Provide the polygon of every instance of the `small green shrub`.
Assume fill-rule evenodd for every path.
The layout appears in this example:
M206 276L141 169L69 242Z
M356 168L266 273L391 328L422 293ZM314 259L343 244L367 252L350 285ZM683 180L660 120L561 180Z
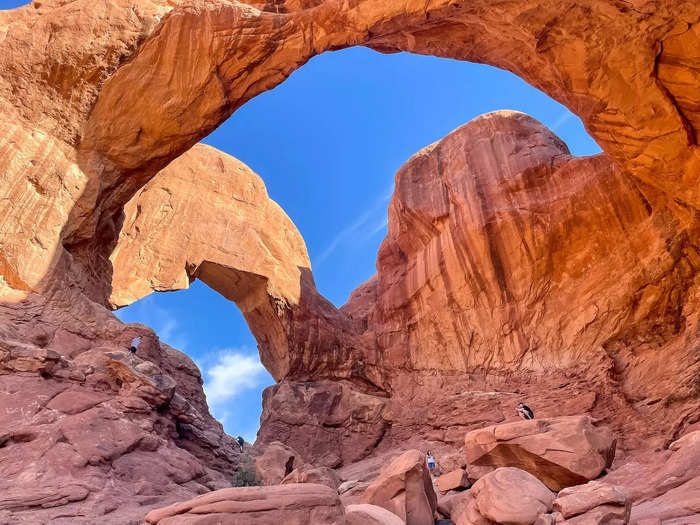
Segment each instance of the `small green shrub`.
M253 460L248 454L242 454L240 457L240 462L237 470L233 477L232 482L232 487L239 487L260 486L261 484L256 475Z

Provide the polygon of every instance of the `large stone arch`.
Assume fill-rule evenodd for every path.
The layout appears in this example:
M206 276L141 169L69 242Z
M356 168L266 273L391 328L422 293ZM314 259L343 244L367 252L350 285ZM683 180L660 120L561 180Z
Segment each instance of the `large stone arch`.
M302 236L281 208L269 198L262 180L243 163L211 147L198 144L173 162L143 187L125 207L125 219L111 260L113 268L110 303L114 307L126 306L154 291L169 291L187 288L192 280L199 279L238 305L258 343L261 360L277 381L287 378L302 380L321 376L351 379L372 390L381 389L384 383L370 344L355 333L350 320L316 291L311 266Z
M118 233L121 207L158 171L193 145L250 98L280 83L295 69L317 53L354 45L365 45L384 52L404 50L491 64L514 72L575 111L607 154L627 171L695 209L700 201L697 136L697 61L700 8L695 2L572 0L557 3L541 0L522 2L483 0L466 3L441 0L393 3L368 0L250 4L220 0L122 2L115 0L54 0L0 13L2 57L3 141L7 195L22 191L27 183L36 189L22 212L4 211L10 239L2 261L5 279L13 290L40 290L58 265L89 267L74 278L97 300L106 301L110 269L106 259ZM19 150L29 148L43 159L29 158ZM24 226L30 221L43 226L26 233Z

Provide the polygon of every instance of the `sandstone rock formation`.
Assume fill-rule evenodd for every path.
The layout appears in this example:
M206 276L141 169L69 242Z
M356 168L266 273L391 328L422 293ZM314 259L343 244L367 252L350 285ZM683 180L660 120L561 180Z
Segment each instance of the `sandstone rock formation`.
M690 369L696 374L693 345L697 343L697 326L680 318L695 311L698 220L651 188L628 177L604 156L575 159L556 135L525 115L508 112L483 115L413 156L396 174L396 190L389 207L389 231L377 258L378 273L342 308L375 339L387 366L469 371L480 368L544 370L609 359L614 370L626 370L620 377L625 394L634 399L693 391ZM670 244L679 247L675 256L666 248Z
M389 233L379 252L378 274L354 293L342 310L381 360L390 397L375 395L373 404L383 404L381 411L371 411L371 435L382 435L382 442L421 446L421 442L408 443L417 436L442 443L459 443L466 431L506 420L518 400L528 400L544 417L590 413L621 431L627 448L646 446L652 439L661 447L669 434L678 436L691 424L698 409L697 377L698 320L698 215L624 173L603 155L579 159L571 157L562 141L534 120L516 112L499 112L478 118L412 157L399 171L389 213ZM310 397L292 395L308 385L284 381L265 396L261 440L268 441L291 427L278 408L302 415L310 411ZM352 427L367 432L366 422L344 418L343 430L323 425L324 436L344 436ZM369 440L353 435L353 448L361 457ZM340 395L357 397L351 391L364 388L357 381ZM653 418L658 423L651 429L644 418ZM343 459L357 460L353 453L343 452ZM319 458L323 450L308 454ZM667 398L670 408L658 402ZM447 469L462 466L451 462Z
M264 453L255 459L255 469L257 477L264 485L277 485L297 467L303 465L303 460L295 451L279 442L273 442L266 446Z
M236 453L207 411L196 367L145 329L123 326L105 311L154 290L178 289L199 277L241 306L259 342L262 360L280 383L266 394L261 444L279 438L322 466L340 466L376 452L431 442L451 469L461 467L453 452L467 431L507 420L516 401L527 399L541 417L591 413L621 433L627 454L646 448L662 449L697 424L700 335L699 247L700 161L697 91L700 6L696 2L572 0L383 2L285 1L246 4L221 0L46 0L0 14L0 389L7 422L0 439L3 492L0 519L12 521L125 522L148 508L219 486L236 467ZM575 159L557 137L530 118L509 112L483 116L414 156L398 173L387 238L379 252L377 276L359 289L340 313L316 292L300 237L251 172L231 158L195 144L250 98L278 84L316 53L362 44L387 53L402 50L487 63L513 71L578 114L605 154ZM696 489L686 467L678 485L662 483L667 495L647 488L631 512L651 512L653 498L663 519L685 519L693 509L671 509L684 491ZM136 333L151 336L143 357L124 354L123 345ZM240 197L220 215L198 202L219 203L225 196ZM688 446L663 453L673 472ZM205 218L215 243L204 247L197 237ZM305 445L294 442L292 425L313 431ZM182 194L200 176L201 196ZM231 238L222 226L231 218L239 235ZM183 228L158 229L158 220ZM654 469L638 468L652 480Z
M474 485L471 491L475 508L484 519L497 523L508 523L516 525L532 525L540 515L548 513L552 508L554 496L539 480L530 474L517 468L502 467L478 480Z
M295 469L291 472L282 480L281 484L298 483L311 483L325 485L337 491L340 484L339 478L335 471L327 467L320 467L316 468L310 465L306 465Z
M492 522L481 515L476 507L473 493L469 490L453 496L445 509L446 513L456 525L492 525Z
M468 433L465 438L465 447L468 463L501 467L517 467L534 475L552 490L556 491L597 478L614 460L616 442L608 428L595 426L593 420L587 416L572 416L560 418L528 420L488 427Z
M596 507L603 505L608 505L626 507L627 521L629 518L629 511L630 507L627 496L620 487L597 481L593 481L584 485L566 488L559 492L553 503L553 508L565 518L569 518L587 512Z
M436 479L436 485L441 492L446 492L452 490L465 488L469 488L470 485L466 471L460 468L442 475Z
M364 393L348 382L317 381L300 383L286 381L265 390L263 397L263 411L258 441L264 443L280 440L299 451L315 465L334 468L355 462L370 454L385 435L389 425L383 416L386 405L386 398Z
M124 325L102 308L85 309L79 317L68 308L59 309L56 302L33 300L0 306L0 504L0 523L59 524L127 523L140 521L147 510L229 485L238 462L237 444L208 413L198 368L188 357L160 342L153 332L141 325ZM136 334L143 338L136 357L127 350L128 344Z
M196 145L184 155L178 158L141 189L124 208L125 218L117 244L110 258L113 268L110 303L116 307L127 305L152 292L187 288L192 280L200 279L238 305L257 339L262 362L276 379L296 374L307 377L317 366L332 370L339 376L347 369L355 338L343 330L347 323L330 304L316 292L305 244L298 230L277 204L268 197L262 180L241 162L208 146ZM298 354L298 350L308 337L319 337L328 347L325 353ZM331 349L336 346L339 355L332 355Z
M385 508L404 520L407 525L432 525L434 521L434 515L437 505L437 499L433 488L430 474L427 467L424 454L416 450L409 450L397 458L383 470L381 474L365 491L363 495L363 502Z
M336 492L325 486L310 484L291 484L265 487L247 487L223 489L199 496L187 501L149 512L146 518L146 523L164 525L202 525L214 523L224 523L234 525L244 525L252 523L259 525L278 525L282 523L292 525L344 525L344 511Z
M700 429L687 434L669 446L668 450L640 454L606 476L603 480L608 483L622 486L632 502L631 523L640 522L645 519L650 521L657 520L672 524L675 520L679 523L689 522L700 513L697 497L698 493L698 479L700 479Z
M405 522L396 515L381 507L365 504L358 504L345 507L345 513L346 525L405 525Z

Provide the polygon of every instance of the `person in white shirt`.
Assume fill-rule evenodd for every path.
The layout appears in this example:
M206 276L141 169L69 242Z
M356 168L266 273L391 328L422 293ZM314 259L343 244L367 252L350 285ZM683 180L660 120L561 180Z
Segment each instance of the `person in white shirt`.
M519 416L524 419L526 420L530 420L534 419L534 414L533 412L528 406L521 402L518 406L516 410Z
M427 465L432 474L436 466L436 463L434 458L431 453L431 451L428 451L426 455L426 456Z

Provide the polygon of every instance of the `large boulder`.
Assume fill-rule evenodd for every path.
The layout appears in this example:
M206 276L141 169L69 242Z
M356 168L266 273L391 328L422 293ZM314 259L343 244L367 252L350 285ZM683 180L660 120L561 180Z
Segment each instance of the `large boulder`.
M395 514L381 507L367 504L348 505L345 509L345 525L405 525L405 522Z
M445 509L446 513L456 525L492 525L491 521L483 517L479 512L476 505L472 491L466 491L454 496L447 504Z
M478 480L471 489L474 499L474 507L483 518L498 523L506 523L510 525L532 525L540 515L550 512L555 495L536 478L530 474L520 469L509 467L500 468Z
M593 481L584 485L567 488L559 492L553 503L553 508L561 514L563 518L567 519L588 513L588 519L597 514L621 516L625 522L629 520L631 506L626 494L621 487L598 481Z
M470 485L467 472L463 469L457 469L440 476L436 479L436 485L441 492L445 492L458 489L468 488Z
M614 458L616 442L610 430L605 427L597 426L590 416L568 416L556 418L521 421L492 426L470 432L465 436L466 455L470 464L485 465L500 467L516 467L531 473L539 479L552 490L558 491L566 487L582 484L599 476L603 470L611 465Z
M263 487L247 487L223 489L202 495L187 501L149 512L145 519L148 524L171 525L201 525L217 523L225 523L229 525L247 525L253 523L259 525L343 525L343 508L336 492L328 487L312 484L291 484L286 485Z
M404 520L407 525L432 525L434 521L434 514L437 507L437 500L433 487L431 477L426 464L425 455L417 450L409 450L394 460L365 491L362 498L362 502L380 506L392 512Z
M306 483L311 483L325 485L337 491L340 484L340 480L337 473L333 470L327 467L321 467L315 468L309 465L305 465L295 469L282 480L281 484Z
M300 455L294 450L280 442L273 442L265 447L263 454L255 459L255 469L257 478L265 485L279 485L284 479L284 478L294 471L297 466L301 466L304 463Z

